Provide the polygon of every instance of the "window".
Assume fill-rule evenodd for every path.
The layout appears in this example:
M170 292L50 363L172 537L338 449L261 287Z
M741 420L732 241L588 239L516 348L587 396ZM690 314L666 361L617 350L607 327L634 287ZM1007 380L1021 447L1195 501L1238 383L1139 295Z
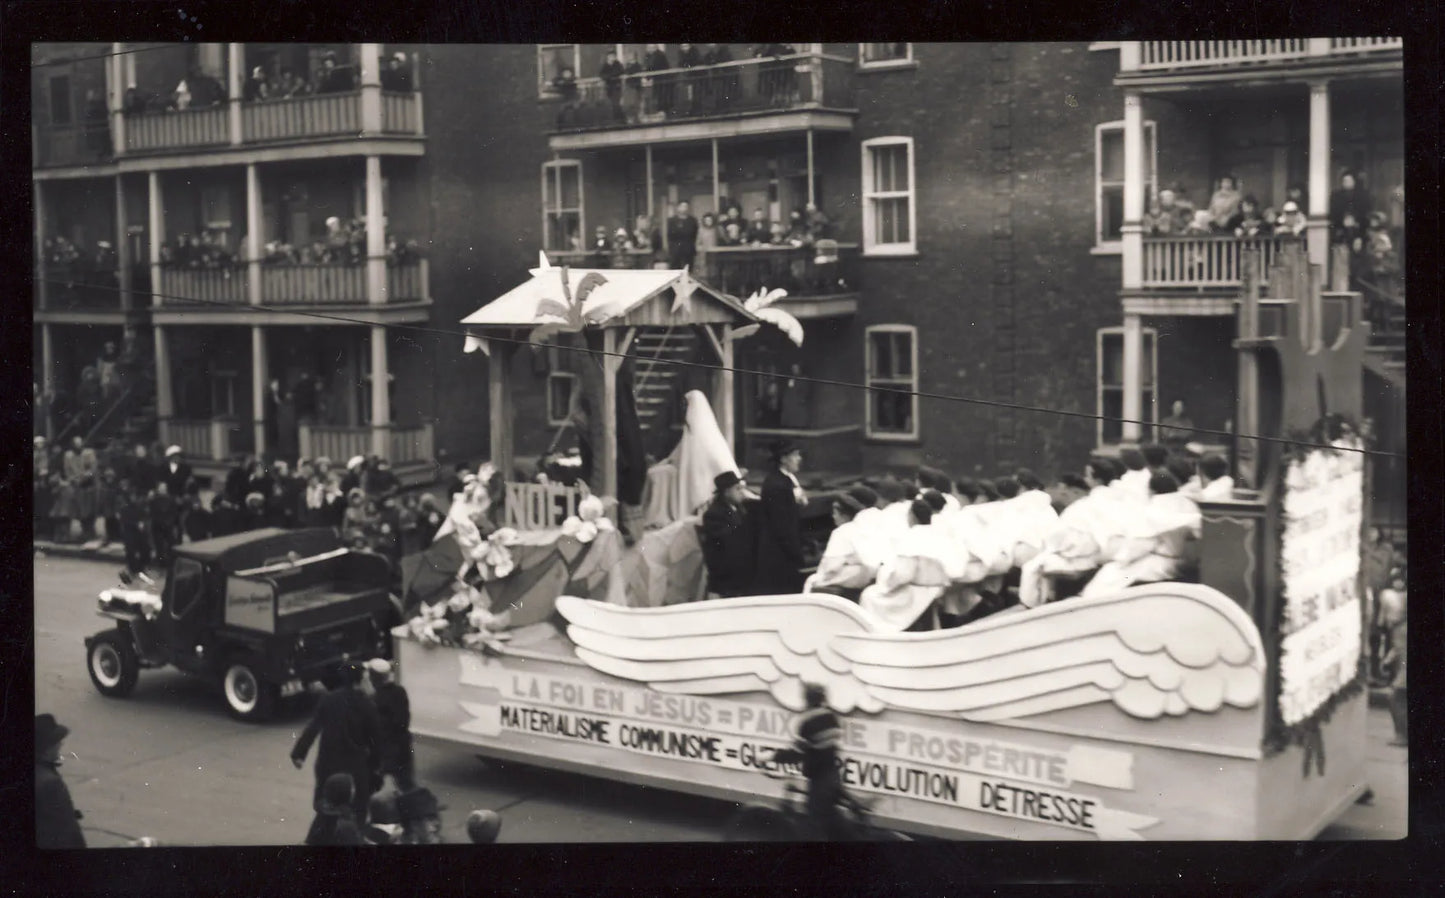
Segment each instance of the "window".
M1112 122L1096 126L1096 246L1119 245L1124 211L1123 197L1125 173L1124 160L1124 135L1122 122ZM1157 190L1156 139L1154 122L1144 122L1144 157L1145 209Z
M555 96L552 85L553 81L560 75L563 69L570 68L576 77L581 77L580 44L538 44L538 58L539 96Z
M1116 445L1122 442L1123 426L1120 420L1123 416L1124 380L1123 352L1124 330L1121 326L1099 329L1097 336L1097 413L1104 417L1097 421L1096 437L1099 445ZM1156 379L1157 375L1156 330L1144 327L1142 334L1141 418L1151 425L1157 422ZM1140 435L1141 441L1149 441L1152 437L1152 426L1143 426Z
M203 569L201 564L193 559L176 558L167 586L170 591L170 605L172 617L178 619L185 615L201 595L203 590Z
M576 378L573 373L561 371L552 371L547 376L547 406L549 426L558 427L567 424L573 392L576 387Z
M871 255L910 254L916 252L914 186L913 139L906 137L873 138L862 143L864 252Z
M581 239L584 230L581 162L576 160L563 160L544 163L542 169L542 183L544 242L546 250L563 251L582 248Z
M917 419L917 361L916 328L906 325L880 325L867 328L866 345L867 398L866 435L873 438L894 439L916 439L919 434Z
M912 63L912 43L889 42L885 43L860 43L859 63L862 68L879 68L904 66Z
M231 226L231 214L230 191L223 185L208 185L201 188L202 219L206 228L216 230L229 230Z
M56 125L70 124L72 119L71 108L71 100L69 76L56 76L49 78L50 123Z

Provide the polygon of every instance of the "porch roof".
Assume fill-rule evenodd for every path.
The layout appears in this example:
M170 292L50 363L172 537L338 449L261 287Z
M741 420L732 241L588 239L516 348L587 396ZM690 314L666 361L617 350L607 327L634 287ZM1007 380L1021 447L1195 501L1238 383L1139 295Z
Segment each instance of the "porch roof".
M739 300L694 278L688 270L647 269L643 270L548 267L533 269L529 279L462 319L461 323L475 329L532 327L538 325L538 308L543 299L563 302L560 279L563 271L567 273L569 291L574 297L583 279L593 273L605 281L591 291L582 308L582 316L604 328L649 325L718 323L750 323L758 320ZM674 305L679 293L682 297L682 305L674 313Z

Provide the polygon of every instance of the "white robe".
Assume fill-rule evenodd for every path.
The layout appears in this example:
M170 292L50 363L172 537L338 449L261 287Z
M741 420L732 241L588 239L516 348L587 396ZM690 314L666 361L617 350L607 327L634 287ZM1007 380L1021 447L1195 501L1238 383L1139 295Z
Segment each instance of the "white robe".
M1058 516L1057 522L1045 537L1043 550L1021 566L1020 602L1027 607L1035 607L1052 600L1052 589L1047 574L1079 574L1097 569L1105 561L1099 539L1102 534L1107 541L1109 531L1114 528L1108 519L1116 515L1115 506L1116 500L1107 486L1095 486L1090 493L1067 506Z
M1146 468L1136 471L1130 470L1121 475L1112 485L1118 494L1127 499L1141 503L1146 503L1150 500L1149 481L1152 473Z
M644 529L656 529L694 514L710 500L715 490L714 478L725 471L738 472L737 464L722 434L707 398L701 391L693 390L686 394L687 407L683 434L670 456L649 468L643 503Z
M1081 594L1085 597L1111 594L1134 584L1166 581L1176 578L1196 550L1202 524L1202 516L1195 501L1176 492L1152 497L1143 514L1138 516L1128 538L1112 560L1103 565Z
M862 609L879 620L884 630L902 631L915 622L943 592L948 581L943 569L943 559L948 556L950 549L946 533L930 524L907 528L906 533L895 535L894 556L881 565L876 582L863 589L859 603Z
M867 528L860 528L855 521L848 521L835 528L830 535L827 546L818 564L817 572L805 583L804 592L811 592L816 587L831 586L860 589L872 583L887 555L879 540L871 535Z

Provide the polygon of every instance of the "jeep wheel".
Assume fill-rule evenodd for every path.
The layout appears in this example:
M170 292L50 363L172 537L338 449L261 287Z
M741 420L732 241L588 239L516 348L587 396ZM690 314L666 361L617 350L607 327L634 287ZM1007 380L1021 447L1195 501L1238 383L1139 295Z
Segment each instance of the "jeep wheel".
M268 719L273 712L279 691L277 686L262 679L250 664L243 662L235 662L228 667L223 679L223 691L229 712L237 719L254 722Z
M130 694L136 686L139 672L139 661L133 645L129 641L128 635L115 630L94 637L88 651L88 668L92 681L99 692L110 697L124 697Z

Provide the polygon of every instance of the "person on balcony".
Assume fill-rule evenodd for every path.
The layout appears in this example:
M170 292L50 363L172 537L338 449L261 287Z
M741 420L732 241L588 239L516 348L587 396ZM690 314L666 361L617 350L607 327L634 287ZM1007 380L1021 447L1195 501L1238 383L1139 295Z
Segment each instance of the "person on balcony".
M551 87L561 100L561 104L557 117L558 128L567 126L575 123L578 106L578 88L574 70L569 66L564 66L552 83Z
M1184 402L1176 399L1171 406L1171 414L1160 422L1160 436L1162 444L1177 451L1194 438L1194 421L1186 414Z
M594 235L589 245L586 263L590 268L607 268L611 257L612 245L605 225L599 225L594 230Z
M1252 195L1247 195L1242 198L1236 224L1232 231L1237 238L1249 238L1266 237L1273 233L1273 226L1263 215L1257 199Z
M715 216L709 211L702 216L698 232L696 245L697 253L694 271L706 280L710 277L711 252L719 245L719 236Z
M1358 183L1358 179L1354 172L1346 170L1340 175L1340 186L1330 194L1328 211L1332 242L1337 243L1346 243L1354 239L1368 220L1372 205L1367 191ZM1347 218L1353 219L1353 225L1347 223Z
M263 66L255 66L243 84L242 101L247 102L255 102L267 99L270 92Z
M765 210L761 207L756 207L744 238L746 244L753 246L763 246L772 243L772 229Z
M354 70L349 66L342 67L338 65L334 54L329 53L322 59L322 66L318 80L317 94L339 93L352 91L356 89Z
M1233 175L1225 175L1219 179L1216 190L1212 196L1208 208L1210 226L1214 233L1230 233L1237 225L1237 217L1240 208L1241 198Z
M675 96L675 85L670 75L653 74L650 79L652 86L651 100L645 112L654 114L671 115ZM659 44L648 44L644 62L645 72L654 73L666 71L671 67L664 48Z
M1143 223L1147 233L1153 236L1169 236L1183 233L1192 219L1192 208L1180 203L1176 191L1165 187L1158 192L1157 201L1151 205L1149 212L1145 215Z
M272 87L268 94L268 99L281 99L304 95L309 92L309 86L297 76L290 67L282 67L278 81Z
M724 65L734 61L728 44L708 44L701 60L704 66L721 68L714 69L707 83L706 104L709 111L724 113L729 110L738 93L738 71L736 67Z
M632 242L626 229L618 226L611 239L610 244L610 254L608 258L612 269L627 269L632 268L632 259L630 253L633 248Z
M718 240L718 246L734 247L745 245L745 236L741 223L736 220L729 219L722 225Z
M625 121L629 124L636 124L639 120L643 110L643 89L642 78L643 66L635 54L629 52L625 66L623 83L624 89L623 112Z
M382 90L400 93L409 93L413 91L413 82L406 54L402 52L396 52L387 58L385 67L382 71L380 77Z
M678 202L673 215L669 217L667 224L667 237L669 260L669 268L680 269L691 265L695 257L699 226L697 219L691 214L689 201L683 200Z
M609 104L614 122L623 123L627 121L622 102L624 68L615 51L608 51L604 62L599 71L599 76L604 86L604 92Z
M636 217L631 238L633 247L638 250L650 252L660 245L660 236L652 224L650 216L643 214Z
M687 72L682 75L676 113L695 116L701 112L702 76L694 72ZM694 69L702 64L702 55L695 45L688 43L679 43L678 68Z
M1300 237L1304 235L1307 227L1307 218L1299 205L1291 199L1284 204L1276 224L1276 232L1283 235Z

